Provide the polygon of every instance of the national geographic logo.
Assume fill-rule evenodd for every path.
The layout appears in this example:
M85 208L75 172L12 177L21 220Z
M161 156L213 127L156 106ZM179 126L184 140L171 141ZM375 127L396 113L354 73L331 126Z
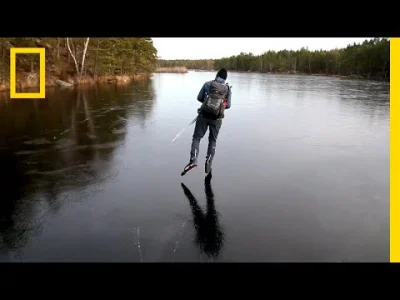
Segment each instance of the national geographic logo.
M10 51L10 99L17 98L45 98L45 48L11 48ZM39 54L40 58L40 68L39 72L40 88L38 93L16 93L16 54Z

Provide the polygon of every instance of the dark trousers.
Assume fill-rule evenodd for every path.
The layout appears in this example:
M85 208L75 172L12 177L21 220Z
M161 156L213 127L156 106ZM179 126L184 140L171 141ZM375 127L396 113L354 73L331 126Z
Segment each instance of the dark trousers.
M204 136L208 128L209 130L208 147L206 160L211 163L214 157L215 153L217 139L222 123L222 119L215 120L206 118L200 115L197 119L192 139L192 142L190 154L191 161L197 162L199 151L200 141Z

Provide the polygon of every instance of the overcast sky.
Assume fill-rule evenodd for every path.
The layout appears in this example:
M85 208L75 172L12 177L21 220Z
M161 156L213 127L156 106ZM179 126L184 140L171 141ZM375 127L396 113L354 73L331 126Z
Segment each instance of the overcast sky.
M251 52L257 55L269 50L273 50L277 51L285 49L290 50L298 50L302 47L307 47L311 50L329 50L337 47L342 48L354 42L358 43L371 38L153 38L154 45L158 51L158 56L163 59L213 59L235 55L241 52Z

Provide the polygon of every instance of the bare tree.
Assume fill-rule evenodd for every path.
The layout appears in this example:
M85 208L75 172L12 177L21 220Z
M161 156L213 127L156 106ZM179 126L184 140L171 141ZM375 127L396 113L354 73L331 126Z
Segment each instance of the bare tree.
M86 38L82 55L81 64L81 68L79 68L79 65L77 59L76 46L74 52L71 49L70 42L70 38L66 38L66 41L69 52L74 61L76 69L78 83L80 81L84 72L84 67L85 59L89 42L90 38L88 38L90 37Z

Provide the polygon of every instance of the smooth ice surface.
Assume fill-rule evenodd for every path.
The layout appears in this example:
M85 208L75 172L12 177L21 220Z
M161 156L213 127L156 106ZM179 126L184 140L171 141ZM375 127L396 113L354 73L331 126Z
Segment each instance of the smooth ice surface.
M388 83L308 76L229 73L228 81L233 87L232 107L226 114L219 137L212 179L208 183L204 177L204 159L208 136L201 141L200 166L181 178L180 173L188 161L193 125L172 144L174 136L193 119L199 106L196 97L204 81L212 79L216 73L190 72L186 74L156 74L151 81L124 86L107 85L103 87L56 90L47 89L47 99L8 99L7 93L0 93L0 172L2 191L0 203L0 261L125 261L132 262L233 261L389 261L389 87Z

